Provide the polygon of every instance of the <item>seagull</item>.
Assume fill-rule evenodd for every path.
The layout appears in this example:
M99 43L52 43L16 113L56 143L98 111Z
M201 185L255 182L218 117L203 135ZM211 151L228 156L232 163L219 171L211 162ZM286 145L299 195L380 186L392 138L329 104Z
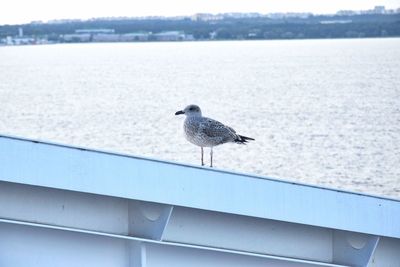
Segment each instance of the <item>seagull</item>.
M183 126L186 139L193 144L201 147L201 165L204 166L203 156L204 152L203 147L210 147L210 167L213 167L213 147L222 144L231 142L239 144L244 144L250 140L254 140L256 139L236 134L236 131L230 127L225 125L220 122L210 118L203 117L200 107L192 104L187 106L182 110L176 112L175 115L185 114L186 118Z

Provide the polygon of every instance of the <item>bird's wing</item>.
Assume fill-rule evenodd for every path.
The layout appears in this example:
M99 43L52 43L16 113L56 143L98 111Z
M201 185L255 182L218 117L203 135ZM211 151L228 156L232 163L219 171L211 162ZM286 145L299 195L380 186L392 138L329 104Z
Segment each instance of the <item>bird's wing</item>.
M200 125L200 129L199 130L209 137L221 137L235 135L235 131L230 127L226 126L223 124L215 120L208 118L204 118L204 119Z
M224 126L226 127L231 131L234 133L236 133L236 131L232 128L228 126Z

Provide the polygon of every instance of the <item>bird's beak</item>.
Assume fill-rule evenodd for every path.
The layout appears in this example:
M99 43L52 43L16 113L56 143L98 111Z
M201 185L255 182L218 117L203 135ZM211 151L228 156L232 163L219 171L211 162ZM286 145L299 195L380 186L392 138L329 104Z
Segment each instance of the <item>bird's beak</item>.
M185 112L181 110L179 111L178 111L174 114L177 115L185 114Z

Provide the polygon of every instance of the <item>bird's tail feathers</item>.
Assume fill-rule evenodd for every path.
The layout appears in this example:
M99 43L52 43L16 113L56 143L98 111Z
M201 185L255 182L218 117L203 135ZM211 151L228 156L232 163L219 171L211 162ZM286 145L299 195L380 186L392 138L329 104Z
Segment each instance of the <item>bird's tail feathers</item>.
M246 144L249 140L254 141L255 139L248 137L240 135L237 135L237 139L234 140L235 143L240 144Z

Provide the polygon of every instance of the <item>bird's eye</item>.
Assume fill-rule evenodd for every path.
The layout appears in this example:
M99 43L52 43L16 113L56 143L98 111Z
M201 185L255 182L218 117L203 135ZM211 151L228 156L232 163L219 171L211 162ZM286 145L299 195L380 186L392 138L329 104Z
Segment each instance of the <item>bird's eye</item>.
M194 109L194 107L189 108L190 111L193 111Z

